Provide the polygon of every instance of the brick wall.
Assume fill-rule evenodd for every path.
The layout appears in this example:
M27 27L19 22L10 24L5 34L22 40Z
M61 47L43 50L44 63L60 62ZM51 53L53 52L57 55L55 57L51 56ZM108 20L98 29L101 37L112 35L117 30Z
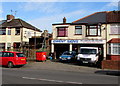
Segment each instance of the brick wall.
M102 63L102 69L109 69L120 70L120 61L107 60L103 60Z
M109 60L120 61L120 55L107 55L107 58L105 59Z

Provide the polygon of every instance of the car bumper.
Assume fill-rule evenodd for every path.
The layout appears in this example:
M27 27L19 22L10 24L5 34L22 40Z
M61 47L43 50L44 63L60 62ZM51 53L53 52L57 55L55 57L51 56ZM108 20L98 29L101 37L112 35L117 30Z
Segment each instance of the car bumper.
M72 59L64 58L62 58L58 60L62 61L70 61Z
M96 61L88 60L77 60L77 62L84 63L96 63Z

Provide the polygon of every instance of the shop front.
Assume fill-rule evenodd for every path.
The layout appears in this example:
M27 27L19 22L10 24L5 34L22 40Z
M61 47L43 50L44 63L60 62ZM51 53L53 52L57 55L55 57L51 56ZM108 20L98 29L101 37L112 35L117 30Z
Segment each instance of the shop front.
M65 51L76 51L78 54L80 51L80 47L97 47L101 50L102 54L101 56L104 57L106 57L106 41L104 40L88 40L84 39L86 40L53 40L51 41L52 45L51 48L51 53L55 53L54 54L56 58L54 59L58 59L61 54Z

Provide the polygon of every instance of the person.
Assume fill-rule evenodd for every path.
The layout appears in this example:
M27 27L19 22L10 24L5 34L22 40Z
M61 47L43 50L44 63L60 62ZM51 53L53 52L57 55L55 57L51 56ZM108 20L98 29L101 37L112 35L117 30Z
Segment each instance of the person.
M48 59L52 60L54 58L52 56L54 55L51 53L50 52Z
M101 54L102 56L102 51L100 47L98 50L99 57Z
M102 49L100 47L98 50L98 58L97 67L101 68L101 62L103 59L102 53Z

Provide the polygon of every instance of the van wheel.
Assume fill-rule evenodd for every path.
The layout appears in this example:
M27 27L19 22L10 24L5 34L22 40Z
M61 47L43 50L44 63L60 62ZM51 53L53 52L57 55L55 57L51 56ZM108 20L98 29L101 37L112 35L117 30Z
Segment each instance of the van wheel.
M12 62L8 62L7 68L8 67L9 68L13 68L14 66Z

